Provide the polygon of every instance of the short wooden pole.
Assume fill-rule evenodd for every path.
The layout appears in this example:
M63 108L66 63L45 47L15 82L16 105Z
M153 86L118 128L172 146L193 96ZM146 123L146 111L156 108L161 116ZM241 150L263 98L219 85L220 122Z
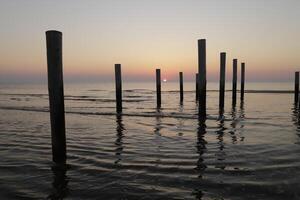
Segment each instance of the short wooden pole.
M183 94L184 96L183 91L183 72L179 72L179 76L180 88L180 102L182 105L183 101Z
M121 69L121 64L115 64L115 81L116 97L116 109L117 113L121 113L122 111L122 86Z
M227 53L224 52L220 53L220 75L219 92L219 108L222 109L224 108L225 92L225 77L226 67L225 69L226 65L226 54Z
M46 31L47 60L48 78L48 86L49 98L50 112L51 128L52 150L52 158L54 162L59 163L64 163L66 160L66 147L65 124L64 97L63 80L63 74L62 51L62 33L54 30Z
M199 90L199 100L198 98L199 103L198 105L199 111L199 115L201 118L206 117L206 41L205 39L202 39L198 40L198 72L199 76L198 80L199 86L198 84Z
M161 73L160 69L156 69L156 85L157 101L157 108L161 108Z
M199 77L197 72L196 75L196 81L195 79L196 85L196 100L198 103L199 95Z
M294 98L294 102L297 103L298 103L299 93L299 72L295 72L295 83Z
M241 96L241 101L244 101L244 95L245 81L245 63L241 63L241 92L240 90L241 94L240 94Z
M233 70L232 85L232 104L235 105L236 105L237 84L237 59L233 59Z

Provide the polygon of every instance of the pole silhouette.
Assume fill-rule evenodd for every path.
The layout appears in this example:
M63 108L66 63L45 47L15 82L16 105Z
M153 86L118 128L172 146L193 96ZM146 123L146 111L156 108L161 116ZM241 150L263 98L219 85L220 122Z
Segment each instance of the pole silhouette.
M294 97L294 102L297 103L298 103L299 97L299 72L295 72L295 82Z
M121 64L115 64L115 81L116 97L116 109L117 113L121 113L122 111L122 86L121 69Z
M161 108L161 73L160 69L156 69L156 90L157 96L156 94L157 98L157 108Z
M232 85L232 105L236 105L237 88L237 59L233 59L233 70Z
M199 111L199 115L201 118L205 118L206 116L206 41L205 39L202 39L198 40L198 82L199 97L198 102L199 102L198 107Z
M241 92L240 90L241 94L240 94L241 96L241 101L244 101L244 95L245 81L245 63L241 63Z
M227 53L223 52L221 53L220 54L220 75L219 92L219 109L224 109L225 92L225 80L226 64L226 54Z
M198 103L199 95L199 76L197 72L196 75L196 81L195 79L196 85L196 100Z
M180 104L184 103L183 102L183 94L184 96L183 91L183 72L179 72L179 76L180 88Z
M66 160L66 147L65 124L64 97L63 80L63 74L62 51L62 33L54 30L46 31L47 60L48 80L49 103L50 111L51 129L52 151L52 158L54 162L59 163L64 163Z

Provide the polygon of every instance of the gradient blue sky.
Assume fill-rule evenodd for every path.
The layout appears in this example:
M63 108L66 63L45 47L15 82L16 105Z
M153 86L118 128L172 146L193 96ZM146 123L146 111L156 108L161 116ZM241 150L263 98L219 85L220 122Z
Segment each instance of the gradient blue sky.
M64 71L65 79L74 81L113 80L114 63L121 63L125 80L153 80L155 68L160 67L162 71L162 76L175 81L179 71L183 71L186 80L194 80L194 74L197 70L197 39L207 38L207 64L208 80L214 81L218 80L219 72L219 53L223 51L227 52L227 79L231 78L232 59L236 58L241 62L246 62L247 74L247 81L288 81L293 79L294 71L300 70L300 0L211 0L207 1L195 0L86 0L0 0L0 23L1 27L0 44L0 82L33 82L46 80L45 30L54 29L62 31L64 35Z

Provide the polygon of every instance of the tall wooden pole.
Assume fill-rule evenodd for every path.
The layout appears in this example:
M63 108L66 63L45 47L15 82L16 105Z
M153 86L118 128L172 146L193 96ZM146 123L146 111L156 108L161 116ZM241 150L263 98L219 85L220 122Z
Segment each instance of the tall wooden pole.
M161 73L160 69L156 69L156 85L157 101L157 108L161 108Z
M225 80L226 64L226 54L227 53L224 52L220 53L220 75L219 92L219 108L222 109L224 108L225 92Z
M63 74L62 51L62 32L51 30L46 32L47 58L48 80L49 103L50 107L51 132L52 146L52 157L54 162L59 163L64 163L66 160L66 147L65 124L64 97L63 80Z
M199 103L198 105L199 111L199 115L201 118L205 118L206 116L206 41L205 39L201 39L199 40L198 41L198 69L199 79L198 81L199 85L198 84L199 90L199 100L198 98Z
M199 95L199 77L197 72L196 75L196 81L195 79L196 85L196 100L198 103Z
M244 95L245 81L245 63L241 63L241 92L240 90L241 94L240 94L241 96L241 101L244 101Z
M236 105L237 88L237 59L233 59L233 70L232 85L232 104L235 105Z
M179 72L179 76L180 88L180 104L184 103L183 102L183 72Z
M115 81L116 97L116 109L117 113L121 113L122 111L122 86L121 69L121 64L115 64Z
M299 72L295 72L295 83L294 98L294 102L297 103L298 103L299 93Z

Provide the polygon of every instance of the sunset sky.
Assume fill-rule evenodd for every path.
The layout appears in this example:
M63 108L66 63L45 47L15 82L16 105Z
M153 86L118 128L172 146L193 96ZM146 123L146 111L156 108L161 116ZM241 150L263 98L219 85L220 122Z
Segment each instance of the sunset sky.
M0 82L34 82L45 81L47 69L46 60L45 30L54 29L63 32L64 72L66 81L106 81L113 80L114 64L121 63L124 79L129 81L154 80L155 68L161 68L163 76L170 80L177 80L178 72L183 70L185 80L193 80L197 67L197 40L203 38L207 39L207 76L209 81L217 81L219 74L219 53L223 51L227 52L227 80L231 78L232 59L237 58L239 62L246 62L247 81L293 81L294 71L300 70L300 0L294 0L198 0L47 0L0 0L0 23L1 27L0 42Z

